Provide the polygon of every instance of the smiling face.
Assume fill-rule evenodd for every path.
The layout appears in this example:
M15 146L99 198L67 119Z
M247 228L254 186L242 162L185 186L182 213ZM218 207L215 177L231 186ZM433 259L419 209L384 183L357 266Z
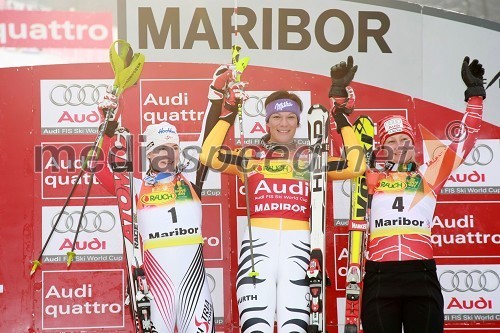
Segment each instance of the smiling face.
M157 172L175 172L177 166L179 161L180 155L180 150L178 144L166 144L158 147L151 151L147 156L150 161L152 169Z
M298 119L295 113L291 112L278 112L271 115L267 123L268 131L269 136L270 134L269 142L284 144L290 143L293 141L298 125Z
M398 163L402 164L414 161L415 154L414 145L410 136L401 132L400 134L394 134L387 138L383 145L388 153L388 160L394 163Z

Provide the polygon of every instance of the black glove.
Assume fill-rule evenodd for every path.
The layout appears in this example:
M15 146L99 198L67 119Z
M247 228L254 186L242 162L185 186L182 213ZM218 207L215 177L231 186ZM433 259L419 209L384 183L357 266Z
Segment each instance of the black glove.
M348 86L354 77L357 70L358 66L353 66L353 60L352 56L348 56L347 64L343 61L331 67L330 74L332 81L331 87L329 93L329 97L347 97L346 86Z
M468 102L469 98L475 96L482 96L484 100L486 97L486 93L483 85L483 81L484 69L477 59L475 59L469 64L470 59L467 55L463 61L461 71L461 75L464 83L466 84L467 88L464 93L465 95L465 101Z

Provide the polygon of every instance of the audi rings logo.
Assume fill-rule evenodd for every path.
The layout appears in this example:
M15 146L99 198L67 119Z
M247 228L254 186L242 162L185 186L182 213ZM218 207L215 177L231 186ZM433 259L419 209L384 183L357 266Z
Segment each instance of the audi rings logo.
M493 150L491 147L485 144L480 144L473 147L473 148L469 154L463 162L464 165L470 166L475 165L484 166L490 164L493 160L494 155ZM433 158L439 155L446 147L444 146L440 146L434 150Z
M116 218L112 212L105 210L100 212L92 211L85 211L82 220L79 232L96 233L94 232L108 233L116 226ZM51 226L55 232L62 233L71 232L76 233L81 214L80 210L69 213L67 212L63 212L58 222L59 213L52 218Z
M456 291L460 292L464 292L468 291L477 292L483 291L488 292L492 292L496 290L500 287L500 277L498 273L489 269L484 271L476 270L467 271L463 270L454 271L452 270L447 270L441 273L439 277L439 281L441 285L441 290L448 292Z
M342 180L341 191L345 196L350 198L351 196L351 190L350 186L351 186L350 180L344 180L343 182Z
M96 105L102 98L106 92L107 85L103 84L98 85L86 84L85 85L73 84L69 85L59 84L52 89L49 96L50 101L57 106L62 106L66 105L75 106L82 105L87 106Z
M210 293L212 293L215 289L216 285L216 281L214 277L211 274L207 273L206 272L206 276L208 283L208 285Z
M487 145L483 144L478 144L480 145L475 146L469 154L463 163L463 164L468 165L473 165L477 164L478 165L483 166L487 165L492 162L493 158L493 151L491 147Z
M252 117L263 116L264 118L266 114L265 107L265 101L267 97L267 96L262 97L256 96L251 96L243 103L242 108L242 110L247 116Z

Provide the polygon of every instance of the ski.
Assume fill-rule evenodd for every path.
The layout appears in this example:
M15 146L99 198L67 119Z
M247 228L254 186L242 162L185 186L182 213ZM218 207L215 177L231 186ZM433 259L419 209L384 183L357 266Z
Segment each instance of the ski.
M152 297L147 284L145 274L142 268L143 259L136 214L136 203L134 189L133 164L133 138L127 129L120 127L115 130L114 145L108 152L108 158L113 174L115 193L119 210L122 231L124 252L127 265L127 287L125 304L130 306L136 333L153 333L153 327L150 317L150 308ZM144 56L139 53L133 53L129 43L123 40L116 40L110 48L110 60L115 76L115 80L111 90L118 98L124 90L138 81L144 62ZM113 119L119 119L119 107Z
M152 331L152 324L150 318L150 302L152 298L142 266L143 260L136 215L136 203L134 191L133 164L133 150L132 137L124 128L117 129L115 147L119 145L121 154L114 154L110 160L113 173L114 182L122 229L123 243L125 252L127 267L127 294L125 303L130 305L134 321L136 332L148 333Z
M325 304L324 300L325 286L327 279L324 266L325 258L325 233L326 211L326 195L327 185L326 176L328 156L329 150L328 146L329 138L329 112L322 106L316 103L308 111L308 134L311 147L310 172L310 208L311 244L310 263L307 272L309 283L311 299L310 302L310 316L308 328L308 333L318 333L325 332Z
M348 226L348 257L346 283L346 301L345 324L344 333L358 333L362 330L360 321L361 309L362 282L364 271L365 248L368 226L367 215L368 203L369 199L365 175L354 178L351 182L351 216ZM353 125L353 129L358 140L362 145L367 163L368 163L373 147L374 125L371 119L366 116L359 116Z

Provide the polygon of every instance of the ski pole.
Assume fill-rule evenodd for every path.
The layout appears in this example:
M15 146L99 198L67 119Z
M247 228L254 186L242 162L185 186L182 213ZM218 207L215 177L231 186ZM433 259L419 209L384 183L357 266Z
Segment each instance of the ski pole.
M110 58L112 67L115 74L115 79L112 91L113 95L119 97L124 90L137 82L144 62L144 56L140 54L136 54L132 56L133 52L130 46L126 41L118 40L113 43L110 49ZM91 188L93 184L93 179L95 172L95 166L90 168L91 172L90 182L84 199L82 210L76 231L71 251L68 252L67 266L69 267L73 259L76 255L74 251L78 235L80 229ZM102 126L97 139L90 156L96 155L97 160L100 154L100 148L96 153L95 149L102 144L103 136L109 121L113 116L115 109L107 111L104 125ZM122 46L118 54L115 49L115 45Z
M91 151L87 155L85 161L82 166L82 171L86 170L90 166L90 180L86 191L82 208L75 234L72 245L71 251L67 252L67 266L70 266L76 254L74 251L83 219L85 210L86 209L89 195L94 182L94 177L96 169L96 165L92 166L91 167L89 161L92 163L94 161L94 157L98 161L101 152L101 148L104 134L111 118L113 114L114 110L110 110L106 112L106 116L104 124L102 125Z
M113 87L113 92L117 97L126 89L136 83L141 73L144 62L144 55L138 53L134 54L128 42L121 40L117 40L110 46L110 60L115 76ZM37 259L32 261L33 265L31 270L30 275L34 274L37 268L41 266L41 260L45 251L70 200L74 193L74 191L86 168L82 166L79 174L76 179L70 192L47 239L44 244L40 253ZM98 134L91 152L95 152L96 147L100 145L102 140L102 134L104 133L109 121L108 112L105 121ZM83 215L83 210L82 212L76 232L77 235L80 228ZM74 256L74 244L70 261L68 257L68 266ZM120 48L119 52L116 52L115 47L117 44ZM85 166L88 160L89 154L84 163ZM93 173L90 181L93 181ZM76 243L76 237L74 243Z
M256 282L255 279L259 274L259 273L255 271L253 244L252 228L250 216L250 212L249 193L247 193L248 187L248 182L247 169L248 165L247 160L245 156L245 149L242 113L242 104L240 99L238 102L238 116L240 132L240 140L242 148L242 169L244 182L245 192L245 197L247 220L247 224L248 228L250 249L251 269L249 276L253 278L254 286Z
M256 284L256 278L259 274L255 269L254 253L253 248L253 243L252 228L250 216L250 211L249 194L247 193L248 187L248 183L247 168L248 164L245 155L245 147L244 134L242 110L242 100L237 98L237 109L239 126L241 150L242 154L242 169L245 192L245 198L248 230L249 238L251 266L251 271L248 275L253 278L254 288ZM246 57L240 60L239 57L239 52L241 48L237 45L238 29L238 1L234 0L234 10L233 14L234 20L233 47L232 45L232 63L236 68L236 82L240 82L240 75L246 67L249 59Z
M33 275L38 267L41 266L41 262L43 254L45 251L53 234L57 228L57 226L75 190L77 185L80 180L82 176L84 171L82 167L70 191L69 195L68 195L58 216L56 221L53 226L51 231L48 236L37 259L32 261L33 265L31 270L29 275Z
M87 163L89 157L87 154L87 157L83 164L83 165L65 201L51 230L47 238L37 259L32 261L33 265L29 275L33 275L38 267L41 266L41 262L43 254L45 251L54 233L57 229L58 224L66 209L82 176L85 171L86 167L85 166ZM94 151L99 142L100 132L94 142L93 147L91 151ZM84 215L82 210L78 226L76 230L76 236L80 228L83 215ZM93 182L93 174L90 181ZM104 124L107 125L108 118ZM71 250L74 251L74 248Z

